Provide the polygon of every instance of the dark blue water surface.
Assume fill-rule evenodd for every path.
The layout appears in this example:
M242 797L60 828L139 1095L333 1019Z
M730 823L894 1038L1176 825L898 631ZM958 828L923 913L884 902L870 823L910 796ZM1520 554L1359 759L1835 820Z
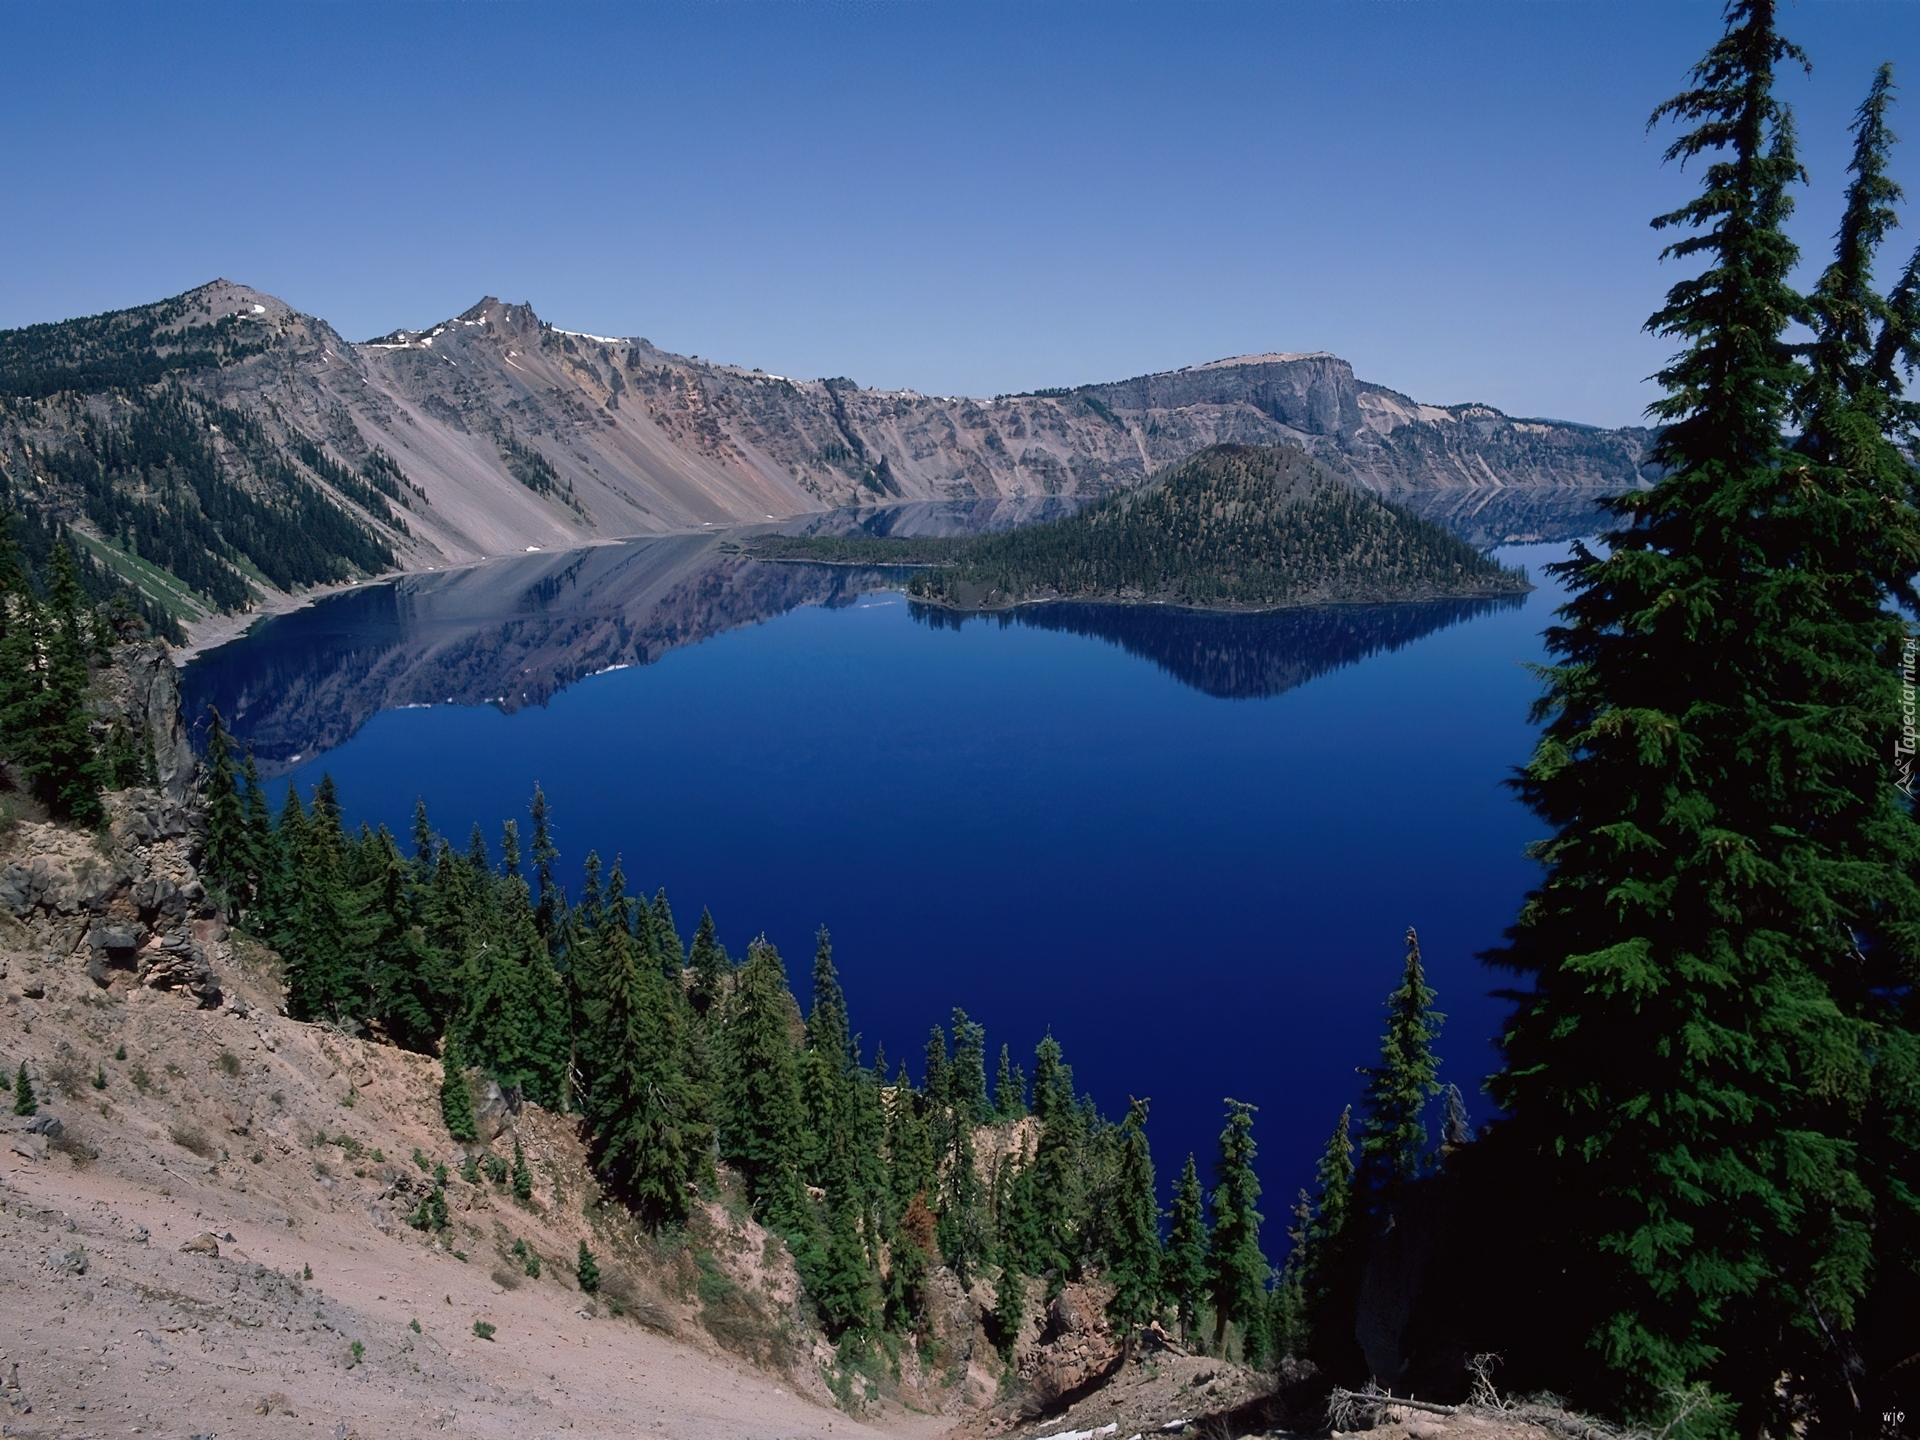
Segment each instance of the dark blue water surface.
M1535 871L1521 850L1540 828L1501 786L1530 749L1528 672L1556 594L1544 587L1522 602L1357 608L1238 618L1094 607L1054 607L963 623L917 611L881 577L740 562L694 537L384 586L273 622L188 668L189 707L216 699L269 765L309 789L325 769L338 780L348 817L405 831L417 795L456 844L478 820L492 839L543 785L569 873L595 848L648 893L664 884L686 934L707 905L735 955L762 931L779 946L803 1002L816 926L828 924L858 1031L918 1071L927 1029L961 1005L1025 1063L1047 1028L1108 1115L1146 1094L1163 1189L1190 1148L1209 1162L1227 1095L1255 1103L1272 1252L1284 1251L1278 1221L1376 1052L1408 925L1415 926L1445 1013L1443 1078L1459 1083L1478 1116L1502 1009L1476 953L1498 943ZM1503 550L1538 577L1560 545Z

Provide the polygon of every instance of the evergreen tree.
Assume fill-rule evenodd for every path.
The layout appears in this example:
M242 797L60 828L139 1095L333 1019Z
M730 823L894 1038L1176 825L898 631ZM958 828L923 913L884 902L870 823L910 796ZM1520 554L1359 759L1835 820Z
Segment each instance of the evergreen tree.
M1580 549L1560 573L1570 589L1538 713L1547 725L1519 788L1554 834L1535 851L1547 869L1497 960L1529 981L1503 1036L1504 1067L1491 1088L1509 1117L1497 1131L1507 1184L1525 1174L1530 1203L1504 1241L1539 1282L1508 1346L1577 1398L1649 1417L1667 1393L1702 1381L1735 1403L1740 1431L1790 1428L1791 1375L1832 1374L1874 1274L1911 1273L1911 1259L1875 1251L1875 1165L1862 1160L1887 1134L1876 1099L1914 1076L1910 988L1920 941L1920 839L1879 740L1897 707L1905 628L1890 607L1920 564L1908 474L1876 469L1861 414L1843 402L1849 282L1843 272L1815 311L1819 384L1811 395L1784 331L1806 308L1788 283L1797 253L1784 228L1800 173L1789 114L1773 93L1774 68L1803 58L1776 30L1774 0L1732 0L1723 37L1693 71L1693 86L1655 113L1688 125L1667 156L1707 160L1701 195L1655 223L1687 232L1665 252L1704 267L1675 285L1648 328L1682 347L1660 374L1657 485L1610 502L1621 521L1602 556ZM1856 184L1841 239L1865 252L1876 198ZM1579 1368L1555 1357L1584 1344L1605 1365L1606 1383L1583 1386ZM1797 410L1812 432L1797 452L1785 436ZM1890 1183L1884 1199L1910 1212L1912 1190Z
M466 1077L464 1058L457 1035L450 1033L446 1038L442 1054L443 1075L440 1096L441 1113L450 1135L456 1141L471 1143L478 1140L476 1121Z
M1071 1070L1063 1064L1061 1048L1048 1030L1036 1049L1032 1093L1032 1113L1044 1123L1050 1121L1073 1104L1073 1084Z
M28 1074L26 1064L23 1060L19 1066L14 1085L13 1113L18 1116L32 1116L37 1114L37 1101Z
M850 1142L852 1121L851 1042L846 1000L833 964L829 932L823 925L817 933L811 1010L806 1023L799 1077L805 1132L805 1165L809 1184L825 1187L830 1165L840 1158L835 1153L836 1145Z
M576 1266L576 1278L582 1292L588 1294L596 1293L600 1287L601 1279L598 1265L584 1239L579 1242Z
M741 1174L757 1216L782 1235L800 1234L806 1228L806 1203L800 1168L803 1152L803 1125L795 1051L788 1029L790 997L783 963L776 949L762 938L750 945L746 964L738 971L726 1018L724 1039L721 1154Z
M732 964L718 941L710 910L704 910L692 944L690 962L694 975L691 1000L697 1015L708 1016L723 1001Z
M1344 1109L1323 1151L1317 1168L1318 1202L1306 1233L1306 1245L1297 1267L1302 1294L1308 1355L1322 1370L1337 1377L1358 1377L1365 1369L1355 1336L1355 1318L1365 1238L1364 1222L1356 1215L1355 1171L1351 1133L1351 1108Z
M1162 1292L1169 1305L1173 1306L1183 1342L1190 1342L1196 1331L1200 1306L1206 1294L1207 1260L1210 1238L1204 1215L1204 1197L1194 1157L1190 1152L1177 1185L1170 1212L1170 1231L1161 1273Z
M685 1074L685 1041L681 1006L654 964L644 962L636 946L615 942L604 955L600 973L606 999L600 1020L604 1036L595 1046L603 1068L595 1086L589 1117L594 1126L599 1166L636 1208L652 1231L686 1216L689 1185L703 1172L709 1137L696 1118L694 1099Z
M368 847L369 873L356 903L364 919L362 948L367 1016L378 1021L395 1043L412 1050L428 1051L455 1009L455 996L439 955L429 948L422 927L416 922L410 868L384 826Z
M1223 1356L1228 1323L1239 1323L1246 1338L1262 1314L1270 1270L1258 1241L1262 1217L1255 1207L1261 1188L1253 1169L1252 1106L1228 1098L1227 1123L1221 1135L1215 1189L1212 1196L1213 1224L1208 1259L1208 1289L1215 1313L1214 1350Z
M560 853L551 838L547 802L543 792L537 784L529 809L532 822L531 847L535 926L542 940L551 944L564 920L565 896L554 871Z
M411 836L415 849L414 861L417 869L424 871L431 866L434 850L434 834L430 825L424 797L416 798L411 829Z
M250 746L242 757L240 790L245 840L246 887L251 911L263 903L269 874L275 867L275 845L270 812ZM251 925L254 918L250 912L247 918Z
M1431 1048L1444 1018L1432 1010L1435 993L1426 983L1416 934L1410 927L1406 935L1407 954L1401 984L1388 999L1388 1030L1383 1038L1381 1064L1364 1072L1368 1076L1361 1141L1360 1188L1373 1212L1376 1230L1389 1227L1406 1188L1418 1177L1423 1164L1427 1134L1424 1122L1425 1106L1441 1089L1435 1077L1439 1063Z
M1026 1282L1013 1255L1003 1252L1000 1271L996 1281L993 1313L996 1349L1004 1362L1011 1362L1025 1318Z
M48 565L48 592L45 607L33 604L30 593L17 595L10 630L16 629L23 642L8 659L25 663L12 688L14 699L5 718L9 749L21 778L52 812L81 825L97 825L103 814L98 800L104 769L92 740L85 706L89 684L88 649L77 573L69 546L62 537L53 546Z
M1288 1233L1290 1244L1289 1254L1269 1299L1267 1331L1275 1361L1287 1358L1306 1359L1308 1350L1307 1300L1304 1273L1308 1258L1313 1212L1308 1193L1303 1189L1298 1192Z
M209 704L208 742L204 770L206 833L204 856L204 870L227 895L236 909L244 910L249 900L247 889L250 869L246 829L231 743L218 709Z
M1133 1098L1121 1134L1121 1160L1115 1205L1114 1240L1108 1258L1105 1277L1116 1288L1106 1307L1106 1314L1130 1355L1134 1328L1147 1320L1158 1310L1161 1254L1158 1211L1152 1162L1144 1129L1149 1101Z
M988 1096L985 1066L985 1033L983 1027L970 1020L964 1010L956 1007L952 1013L954 1048L949 1081L950 1101L964 1123L986 1124L994 1118L994 1108Z
M324 774L315 789L311 812L302 819L290 785L289 807L283 818L283 845L287 853L280 931L275 940L287 963L289 1014L301 1020L329 1019L342 1024L367 1013L363 953L365 914L349 870L348 842L341 829L337 788L330 774ZM287 822L293 822L294 835L286 836Z
M1010 1047L1003 1043L1000 1053L994 1091L994 1108L996 1117L1004 1121L1023 1118L1027 1113L1024 1075L1011 1060Z
M531 1199L532 1191L532 1173L526 1161L522 1144L517 1137L514 1144L511 1178L511 1190L516 1199L526 1201Z
M676 984L680 982L686 965L685 947L676 927L665 888L661 887L657 891L650 908L650 915L654 928L655 941L663 971Z

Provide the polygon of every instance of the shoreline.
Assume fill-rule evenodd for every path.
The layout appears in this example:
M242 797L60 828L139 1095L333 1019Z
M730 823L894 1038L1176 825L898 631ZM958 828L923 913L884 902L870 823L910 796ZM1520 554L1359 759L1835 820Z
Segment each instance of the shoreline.
M1055 604L1077 604L1129 609L1163 609L1210 615L1261 615L1293 610L1435 603L1454 600L1519 599L1539 588L1530 582L1516 589L1493 591L1459 591L1397 596L1306 599L1267 605L1210 605L1179 601L1102 595L1072 595L1056 594L1018 599L1001 604L964 606L948 600L908 595L910 602L963 615L1004 614L1018 609Z
M246 636L257 624L353 591L425 574L454 574L530 554L566 554L607 545L693 534L719 534L717 530L685 530L642 535L596 537L581 544L560 549L516 552L441 565L401 565L380 574L315 587L293 594L274 590L260 595L254 608L235 613L217 613L199 622L181 622L189 637L184 644L169 647L169 656L179 669L204 653Z

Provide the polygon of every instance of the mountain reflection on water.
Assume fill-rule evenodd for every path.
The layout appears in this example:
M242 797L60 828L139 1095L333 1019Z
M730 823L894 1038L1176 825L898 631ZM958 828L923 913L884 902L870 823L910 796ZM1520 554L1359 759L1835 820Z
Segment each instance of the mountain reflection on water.
M181 676L187 714L202 734L207 705L216 705L236 738L252 748L263 775L272 776L343 743L380 711L411 706L492 704L509 713L547 700L580 678L618 667L652 663L667 651L807 605L848 603L861 594L900 582L899 570L761 563L725 550L717 536L692 535L520 557L450 573L409 576L360 589L266 621L242 638L194 659Z
M1247 614L1231 614L1164 607L1060 602L1027 606L986 616L915 604L910 607L914 617L936 628L958 628L973 622L1017 624L1106 640L1152 662L1184 684L1217 698L1257 698L1277 695L1331 671L1404 646L1464 620L1525 606L1524 596L1372 605L1325 606Z
M493 705L508 713L546 701L579 679L614 668L652 663L669 651L809 605L846 605L862 594L899 585L907 572L898 569L761 562L734 553L719 534L694 534L514 557L459 571L413 575L374 584L262 622L244 637L194 659L181 677L187 713L203 738L207 705L213 704L268 777L341 745L384 709L437 705ZM1227 615L1149 607L1061 604L1027 607L994 620L1103 638L1141 656L1206 695L1240 698L1276 695L1322 674L1518 601L1465 600ZM834 512L781 527L810 533L975 534L1070 513L1070 503L1044 500L945 502ZM914 606L915 613L932 625L971 624L970 618Z

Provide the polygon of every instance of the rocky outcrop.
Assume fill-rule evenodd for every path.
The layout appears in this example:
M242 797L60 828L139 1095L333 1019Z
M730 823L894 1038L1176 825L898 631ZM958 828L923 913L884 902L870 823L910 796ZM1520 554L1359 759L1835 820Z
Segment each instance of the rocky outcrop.
M0 976L18 995L42 995L63 976L83 976L99 989L132 986L181 991L206 1006L220 1003L212 962L226 938L226 927L194 866L203 834L197 811L159 791L132 788L102 797L109 818L103 837L87 836L53 824L22 823L7 838L7 858L0 866L0 909L24 927L33 944L8 964L18 972Z

